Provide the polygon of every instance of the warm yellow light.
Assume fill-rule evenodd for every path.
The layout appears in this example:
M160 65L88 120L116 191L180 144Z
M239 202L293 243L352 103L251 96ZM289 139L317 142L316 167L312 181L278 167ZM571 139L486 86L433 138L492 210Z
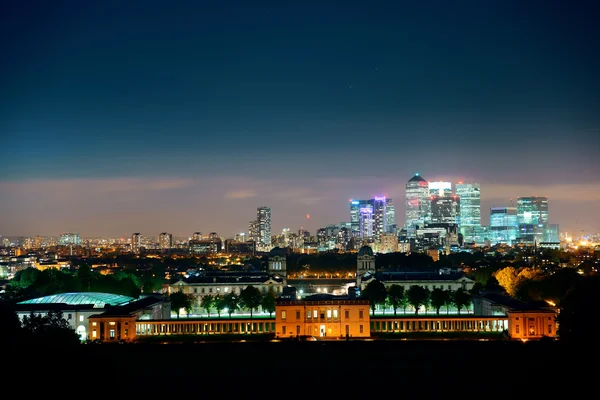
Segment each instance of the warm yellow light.
M550 300L546 300L547 303L552 306L556 306L555 302L554 302Z

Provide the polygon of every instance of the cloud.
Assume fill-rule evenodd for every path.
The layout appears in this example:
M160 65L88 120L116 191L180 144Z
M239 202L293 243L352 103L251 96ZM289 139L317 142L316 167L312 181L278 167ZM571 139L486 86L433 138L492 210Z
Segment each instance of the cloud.
M242 189L240 190L234 190L230 191L225 194L225 197L231 199L244 199L258 196L257 192L255 190L249 189Z

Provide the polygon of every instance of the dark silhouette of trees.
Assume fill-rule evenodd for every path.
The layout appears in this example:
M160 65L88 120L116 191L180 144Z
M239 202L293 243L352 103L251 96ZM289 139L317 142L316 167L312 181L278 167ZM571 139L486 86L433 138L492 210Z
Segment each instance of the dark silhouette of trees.
M411 285L407 291L407 295L408 303L413 307L415 311L415 315L418 315L419 307L427 304L428 300L428 292L423 286L417 285Z
M178 319L181 311L179 310L184 309L188 313L190 312L194 303L195 299L193 295L185 293L181 291L176 291L171 293L168 297L168 299L171 303L171 310L174 310L176 313Z
M262 295L259 290L259 289L251 285L249 285L241 291L240 296L240 305L244 308L248 309L250 312L250 317L253 318L253 311L258 308L261 304L262 299Z
M402 303L402 301L405 295L404 287L396 284L392 284L387 290L387 294L389 302L393 309L394 315L397 315L397 309Z
M461 309L465 308L472 303L472 298L470 294L465 290L461 288L458 288L457 290L453 292L451 297L452 297L453 304L457 307L458 313L459 315L460 313Z
M24 341L31 344L71 345L80 344L81 342L80 338L75 331L63 317L62 311L56 310L50 310L47 315L32 313L28 316L23 317L22 326L22 330Z
M436 288L431 291L430 296L430 302L431 306L435 308L437 314L439 315L439 311L441 307L448 303L450 296L449 292L440 288Z
M239 299L235 294L234 292L230 292L223 296L223 301L228 313L229 317L231 317L232 313L236 311L239 307Z
M369 300L372 313L373 316L377 305L378 304L384 304L387 296L387 291L384 283L378 280L371 280L367 285L363 291L362 297Z
M559 325L559 340L570 343L577 343L596 346L597 336L600 329L600 309L598 306L600 303L600 276L587 276L580 280L571 287L560 304L560 313L558 314L557 321Z
M271 289L263 296L261 304L263 310L269 313L270 316L272 316L272 313L275 312L276 306L276 296L275 292Z

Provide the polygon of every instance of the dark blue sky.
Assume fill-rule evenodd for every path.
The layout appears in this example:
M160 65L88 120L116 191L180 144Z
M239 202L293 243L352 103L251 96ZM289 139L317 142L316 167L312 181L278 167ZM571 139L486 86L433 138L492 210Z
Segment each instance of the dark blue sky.
M572 230L598 231L600 196L600 66L599 3L594 1L394 1L380 2L272 1L9 1L0 4L0 125L2 166L0 173L1 234L57 234L66 230L88 235L128 236L136 230L152 236L166 230L185 237L195 231L216 231L226 236L245 229L261 204L273 207L273 232L305 226L312 230L348 219L348 198L367 198L384 193L397 199L397 224L404 224L404 184L417 171L430 180L474 180L482 185L483 208L503 205L516 196L549 195L552 221Z

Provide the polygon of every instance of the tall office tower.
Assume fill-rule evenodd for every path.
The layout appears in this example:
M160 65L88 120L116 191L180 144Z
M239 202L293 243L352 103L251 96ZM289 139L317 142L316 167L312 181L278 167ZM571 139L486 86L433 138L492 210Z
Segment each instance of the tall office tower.
M140 253L141 243L142 236L141 238L141 233L134 233L132 234L131 245L131 251L135 253Z
M544 241L544 235L547 228L548 220L548 197L529 196L531 197L519 197L517 200L517 219L519 231L517 240L522 243L529 244L539 243Z
M239 242L243 243L246 242L247 238L247 234L244 232L240 232L235 235L235 242Z
M435 224L454 224L459 225L460 221L460 198L457 196L447 196L433 195L430 200L431 204L430 219L430 223Z
M547 227L545 232L544 239L545 242L554 243L558 243L560 242L560 238L559 225L557 224L547 224Z
M452 186L451 182L446 182L441 181L437 182L428 182L429 193L429 197L433 196L438 195L442 197L447 197L452 195Z
M360 209L368 206L367 201L363 200L350 200L350 228L352 236L356 237L360 237Z
M503 244L512 245L517 236L518 231L517 214L517 207L492 207L490 210L490 245Z
M392 199L384 197L375 197L367 202L372 205L374 222L373 230L374 237L378 239L383 234L393 232L393 226L395 223L395 208Z
M60 235L58 243L61 245L80 245L81 243L81 239L78 233L64 233Z
M407 237L416 237L416 227L423 227L427 216L428 216L430 207L429 186L428 182L417 173L411 178L405 186L406 216L405 228L407 232Z
M159 234L158 239L158 243L159 249L171 249L173 244L172 235L171 233L163 232Z
M373 212L373 208L369 205L370 206L360 208L359 221L359 237L364 238L372 238L374 232L373 225L374 227Z
M455 195L459 197L460 201L460 221L459 230L463 237L464 242L476 242L476 234L481 223L481 206L480 187L479 183L468 183L458 182L455 186Z
M257 245L262 246L264 250L270 249L271 245L271 208L263 206L257 208L257 218L258 236L258 240Z
M201 240L202 238L202 233L200 232L194 232L192 236L192 240Z
M248 240L250 241L254 241L257 245L259 241L258 228L258 223L255 219L254 221L250 221L248 227Z

